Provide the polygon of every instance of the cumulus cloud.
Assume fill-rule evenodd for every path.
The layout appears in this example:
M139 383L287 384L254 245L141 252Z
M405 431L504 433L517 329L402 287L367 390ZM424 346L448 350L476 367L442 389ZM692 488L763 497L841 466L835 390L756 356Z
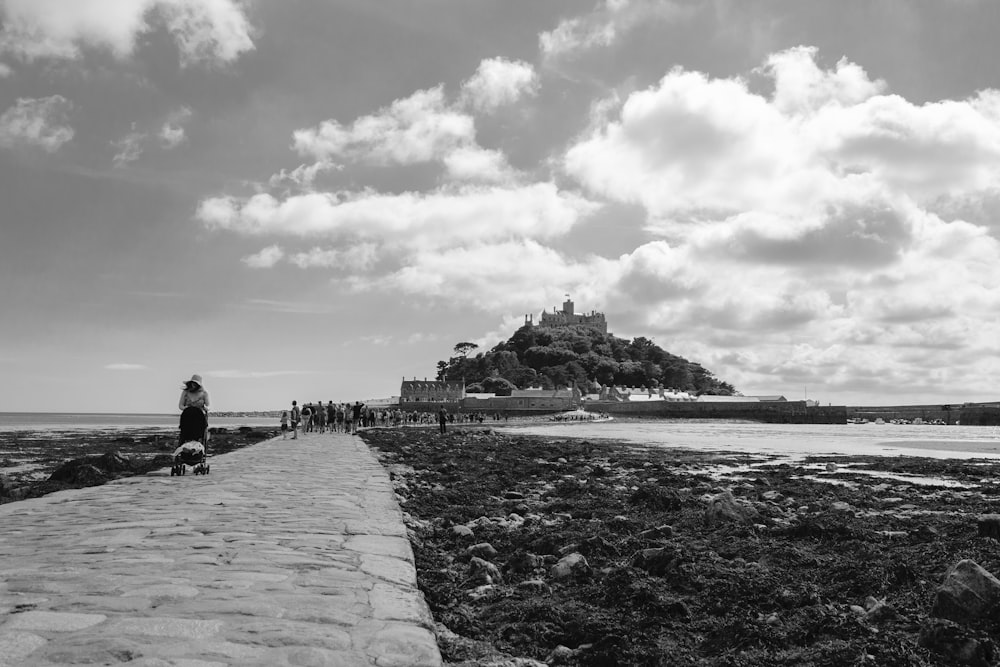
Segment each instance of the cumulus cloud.
M19 98L16 104L5 111L0 117L0 147L11 147L19 145L26 145L39 147L48 152L53 153L74 137L74 129L68 125L67 117L72 105L67 99L59 95L43 98Z
M458 99L449 99L442 86L417 91L371 114L360 117L349 124L328 120L313 128L302 129L293 133L293 146L300 155L314 159L314 164L301 166L291 172L282 171L271 179L272 185L285 182L311 187L317 173L332 168L336 162L347 162L384 167L440 163L444 168L443 176L454 181L490 183L511 182L519 176L501 151L482 147L477 143L475 120L463 107L491 111L504 104L509 104L534 90L536 76L529 65L496 59L483 61L475 75L465 83Z
M442 248L470 242L507 239L512 237L549 238L565 234L583 217L597 209L595 204L574 193L561 190L551 183L537 183L523 186L493 187L470 185L424 193L385 194L369 191L346 193L310 193L279 199L265 192L248 198L216 197L202 201L196 215L207 227L255 235L278 234L301 237L330 237L347 236L365 239L380 239L389 246L400 247Z
M121 59L133 54L138 38L161 27L170 33L177 45L183 64L202 62L229 63L253 48L252 31L243 6L238 0L0 0L3 27L0 31L0 50L27 61L44 58L77 59L87 48L107 50Z
M257 269L270 268L277 264L285 255L284 250L279 246L273 245L262 249L257 253L244 257L241 261L249 267Z
M464 103L476 110L489 113L505 105L514 104L523 97L536 94L539 86L539 80L532 65L521 61L512 61L500 58L482 60L475 74L463 84L461 98Z
M560 58L571 58L588 51L613 45L634 29L651 22L670 21L687 15L692 11L674 0L606 0L591 12L582 16L562 20L553 30L540 33L539 44L543 57L549 60Z
M326 121L316 128L296 131L293 136L294 146L300 155L311 156L317 159L339 158L379 165L399 164L404 165L438 160L456 147L468 145L474 142L475 132L473 118L451 108L446 99L442 85L431 89L417 91L408 97L397 100L377 113L359 118L349 125L344 125L335 120Z

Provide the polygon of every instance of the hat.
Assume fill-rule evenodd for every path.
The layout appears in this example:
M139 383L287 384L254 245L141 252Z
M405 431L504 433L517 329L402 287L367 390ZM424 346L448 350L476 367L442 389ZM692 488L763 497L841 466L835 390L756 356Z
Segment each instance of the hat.
M185 384L192 383L202 386L202 377L197 374L193 374L191 379L185 382Z

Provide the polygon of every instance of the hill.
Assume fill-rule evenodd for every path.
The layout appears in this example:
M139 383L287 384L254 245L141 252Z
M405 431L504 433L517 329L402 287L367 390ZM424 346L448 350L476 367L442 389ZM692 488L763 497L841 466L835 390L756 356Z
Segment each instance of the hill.
M733 386L716 378L713 373L696 363L665 351L647 338L639 337L630 341L583 326L570 326L559 328L545 328L526 325L516 331L509 340L500 343L490 350L470 356L478 347L471 343L460 343L455 346L456 355L437 364L438 380L465 380L469 391L495 392L500 395L509 395L511 389L538 386L545 388L568 387L574 382L585 392L597 383L603 385L665 387L697 394L733 395Z

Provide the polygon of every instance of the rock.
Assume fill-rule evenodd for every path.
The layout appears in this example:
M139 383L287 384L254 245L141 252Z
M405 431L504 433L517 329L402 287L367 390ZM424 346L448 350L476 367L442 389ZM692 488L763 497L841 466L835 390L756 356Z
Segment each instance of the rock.
M551 590L547 583L539 579L529 579L521 582L517 584L517 588L526 592L534 594L542 594L547 593Z
M552 665L567 664L572 660L576 652L572 649L563 645L558 645L548 655L545 660L547 664Z
M509 558L504 567L509 571L519 573L525 573L530 572L536 568L541 566L543 560L538 556L529 552L520 551Z
M451 530L452 534L458 537L469 538L474 537L474 531L469 527L465 525L458 525L452 526Z
M836 463L830 462L829 462L825 465L827 473L832 473L836 472L837 468L837 467Z
M848 502L838 501L834 502L830 505L830 510L835 512L854 513L854 509Z
M519 492L513 491L508 491L503 494L504 499L511 500L520 500L524 499L524 494Z
M639 538L646 540L651 540L666 539L673 536L673 529L671 525L664 524L651 529L645 530L639 533Z
M496 557L497 553L496 549L491 544L484 542L468 547L464 552L464 558L469 559L476 557L486 560L492 560Z
M562 557L550 570L550 574L553 578L560 579L577 576L587 576L590 572L590 566L585 557L579 553L575 552Z
M865 607L866 611L865 615L866 619L877 623L894 619L897 615L896 610L887 603L885 599L876 599L870 596L866 601Z
M103 471L93 465L76 461L72 461L62 465L49 477L49 481L61 482L68 484L95 485L103 484L108 478Z
M978 533L979 537L987 537L1000 540L1000 514L987 514L979 517L977 522L978 526Z
M990 640L975 637L966 628L947 620L931 618L926 620L921 627L917 644L945 658L944 664L957 665L966 665L974 667L988 667L993 664L996 657L996 648Z
M671 547L643 549L632 556L632 565L649 573L658 576L662 576L674 569L679 565L679 558L677 552Z
M759 517L757 510L752 507L735 499L730 491L726 490L710 499L704 515L706 524L712 526L725 522L732 522L749 524Z
M938 589L934 606L931 613L935 617L947 619L959 623L964 623L991 616L1000 608L1000 580L972 560L964 559L949 569L942 584Z
M476 557L472 557L469 568L470 578L475 582L479 582L487 585L496 583L497 584L502 583L503 579L501 574L496 565L480 558Z

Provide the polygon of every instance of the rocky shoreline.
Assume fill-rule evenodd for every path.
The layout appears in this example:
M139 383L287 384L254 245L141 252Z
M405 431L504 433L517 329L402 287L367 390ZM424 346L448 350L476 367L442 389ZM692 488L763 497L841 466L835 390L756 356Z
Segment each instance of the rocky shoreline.
M99 485L117 478L143 474L171 466L173 462L172 452L176 446L176 434L158 429L125 429L110 431L60 431L56 433L25 431L0 433L0 504L44 495L61 490ZM233 429L213 428L209 449L210 455L223 454L276 436L279 432L272 428L241 427Z
M900 457L821 457L794 466L777 460L748 467L743 457L597 441L526 436L479 429L455 429L443 436L430 429L377 430L361 434L388 468L407 521L422 590L436 621L439 645L448 664L465 666L592 665L991 665L997 662L996 642L1000 636L1000 582L990 574L1000 572L1000 486L996 482L1000 462Z

